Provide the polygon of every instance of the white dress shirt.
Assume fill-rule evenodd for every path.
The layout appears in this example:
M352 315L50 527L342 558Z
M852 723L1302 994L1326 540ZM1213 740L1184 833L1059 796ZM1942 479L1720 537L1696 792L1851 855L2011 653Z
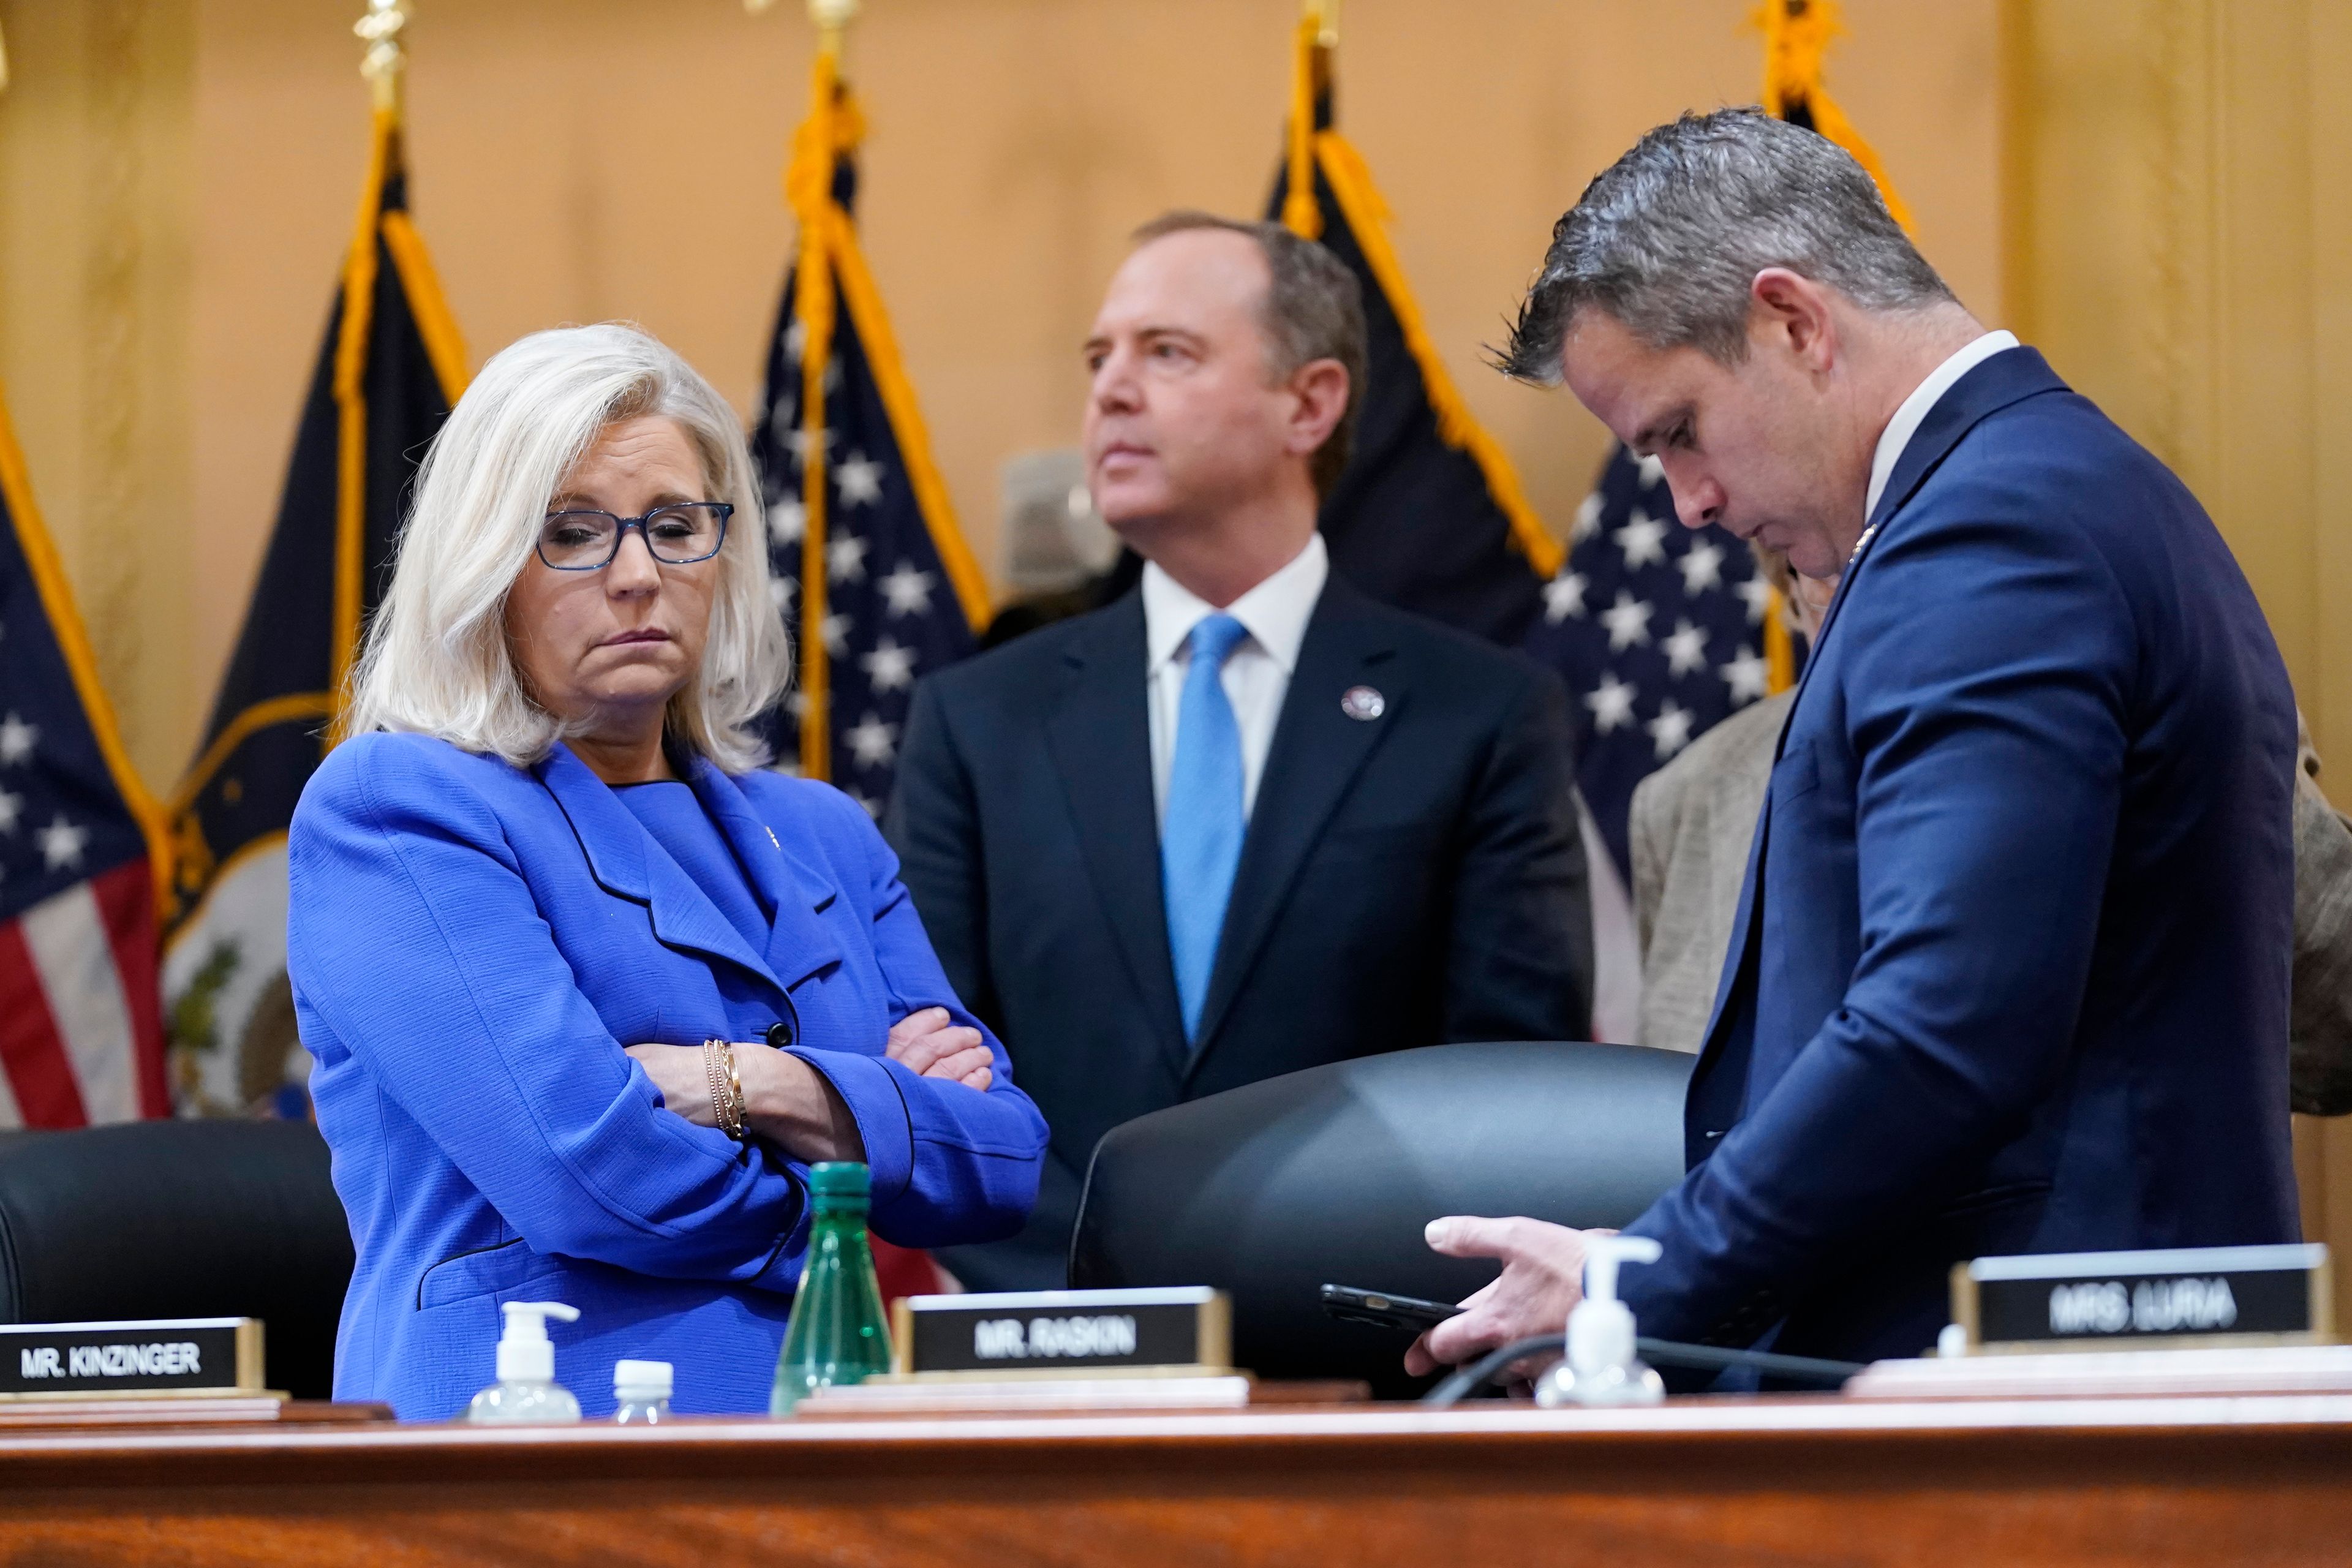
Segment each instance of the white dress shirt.
M1248 634L1234 645L1221 669L1222 682L1238 728L1244 770L1244 813L1252 810L1275 731L1311 615L1328 577L1328 552L1318 531L1294 559L1224 608ZM1154 563L1148 563L1140 581L1147 637L1147 700L1155 811L1163 814L1190 657L1187 640L1196 624L1218 609L1192 594Z
M2006 330L1989 331L1958 350L1934 370L1900 405L1877 442L1874 454L1864 510L1864 524L1874 516L1897 461L1922 423L1943 395L1966 374L1994 354L2021 346L2017 337Z

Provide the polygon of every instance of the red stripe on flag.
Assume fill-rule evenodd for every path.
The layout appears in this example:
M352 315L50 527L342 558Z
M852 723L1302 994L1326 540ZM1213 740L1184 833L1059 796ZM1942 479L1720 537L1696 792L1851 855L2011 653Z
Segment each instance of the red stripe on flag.
M160 996L160 962L152 883L148 861L143 857L94 878L91 887L104 923L132 1029L135 1073L141 1114L151 1119L171 1114Z
M0 1069L5 1069L26 1128L64 1129L87 1126L88 1119L67 1049L50 1012L46 994L20 923L12 921L0 926L0 996L8 1000L0 1009Z

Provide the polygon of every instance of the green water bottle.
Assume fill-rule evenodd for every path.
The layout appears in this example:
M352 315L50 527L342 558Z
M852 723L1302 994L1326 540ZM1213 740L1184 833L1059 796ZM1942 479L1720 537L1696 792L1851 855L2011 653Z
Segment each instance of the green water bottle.
M814 1215L804 1267L774 1374L771 1415L786 1416L806 1394L818 1388L859 1383L867 1375L888 1371L891 1352L883 1303L866 1226L869 1200L869 1172L862 1162L833 1162L812 1165L808 1180Z

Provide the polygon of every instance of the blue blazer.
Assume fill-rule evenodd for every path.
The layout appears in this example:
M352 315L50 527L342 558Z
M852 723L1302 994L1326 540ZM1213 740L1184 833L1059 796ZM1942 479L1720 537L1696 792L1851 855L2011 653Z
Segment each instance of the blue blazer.
M803 1165L671 1113L625 1044L762 1040L772 1023L790 1026L791 1050L825 1076L854 1114L868 1152L876 1232L910 1247L986 1239L1017 1231L1033 1202L1046 1129L992 1037L996 1082L986 1093L916 1075L881 1055L893 1021L934 1004L972 1025L943 976L884 843L863 809L828 786L763 773L731 778L698 759L688 780L776 915L763 948L747 943L609 788L564 746L528 771L422 736L370 733L338 746L310 781L291 824L289 963L302 1039L317 1063L310 1083L358 1254L336 1343L336 1396L388 1401L405 1420L449 1417L493 1379L501 1301L554 1300L581 1310L577 1325L552 1325L558 1377L592 1415L608 1413L616 1358L672 1361L680 1412L763 1412L809 1230Z
M1949 1265L1983 1255L2296 1240L2286 1088L2295 712L2284 667L2253 595L2223 542L2189 490L2027 349L1984 361L1939 400L1902 455L1833 605L1781 739L1685 1121L1689 1174L1631 1228L1664 1243L1661 1263L1626 1270L1624 1290L1646 1333L1746 1343L1779 1325L1779 1349L1857 1359L1920 1354L1948 1319Z

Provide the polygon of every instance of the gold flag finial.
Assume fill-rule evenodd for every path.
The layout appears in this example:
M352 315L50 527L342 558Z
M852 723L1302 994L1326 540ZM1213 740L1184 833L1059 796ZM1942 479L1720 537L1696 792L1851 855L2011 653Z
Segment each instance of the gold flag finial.
M821 51L838 57L843 35L849 22L855 19L860 8L860 0L808 0L808 11L811 20L819 31ZM745 10L751 15L762 15L773 8L776 0L745 0Z
M370 83L377 109L386 111L397 110L406 53L401 36L410 16L408 0L368 0L368 12L354 26L353 32L368 45L361 67L361 74Z
M808 0L808 14L819 31L820 47L824 51L837 57L840 53L843 36L848 24L856 17L859 8L859 0Z
M1341 0L1304 0L1304 10L1307 18L1314 23L1317 29L1317 45L1327 50L1336 48L1339 41L1339 16Z

